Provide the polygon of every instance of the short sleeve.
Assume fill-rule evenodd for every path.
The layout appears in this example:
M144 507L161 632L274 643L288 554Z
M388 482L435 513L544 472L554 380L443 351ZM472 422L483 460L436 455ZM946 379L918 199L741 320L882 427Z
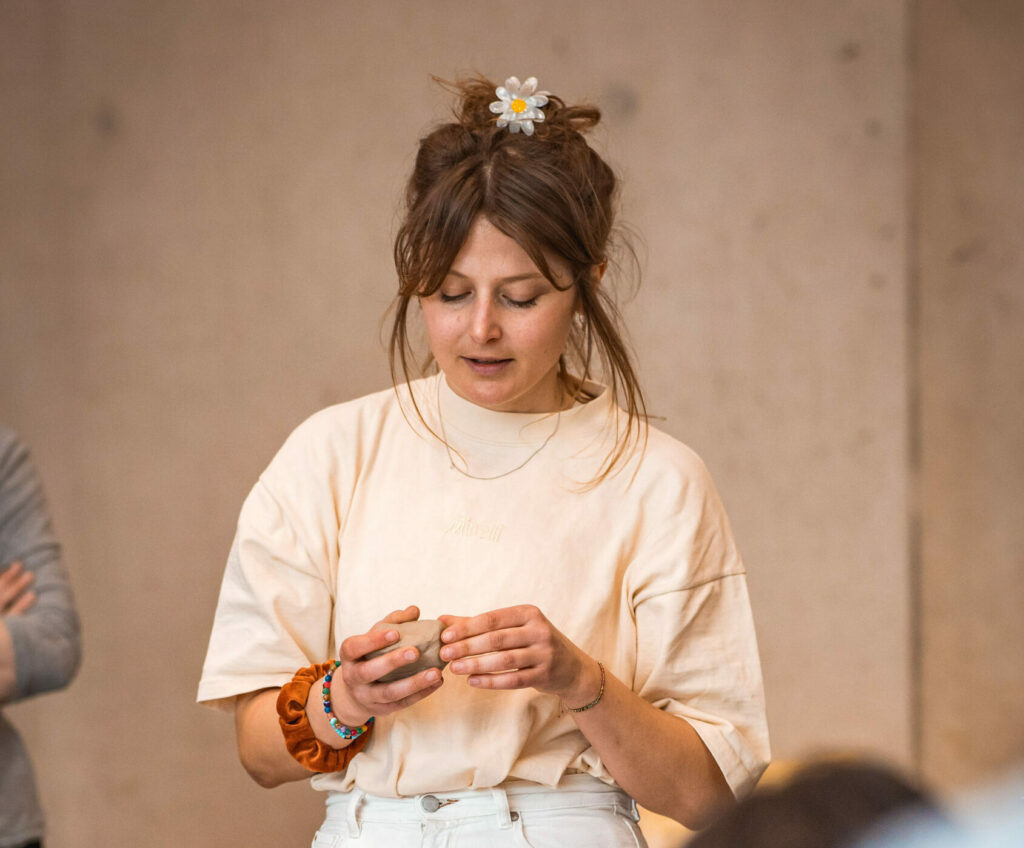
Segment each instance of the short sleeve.
M333 602L329 580L330 562L310 552L309 540L301 537L289 512L277 499L265 481L259 481L245 501L226 566L198 694L198 702L228 710L235 696L262 689L279 687L291 679L298 669L325 659L329 651Z
M656 707L690 722L715 759L737 798L751 789L767 765L770 756L761 673L744 576L732 574L693 588L651 597L636 609L639 664L634 689Z
M637 639L637 663L633 687L648 703L690 722L714 757L735 795L742 796L754 786L770 759L762 676L744 568L736 549L724 510L702 463L680 491L679 500L665 531L641 550L636 565L640 574L633 597Z

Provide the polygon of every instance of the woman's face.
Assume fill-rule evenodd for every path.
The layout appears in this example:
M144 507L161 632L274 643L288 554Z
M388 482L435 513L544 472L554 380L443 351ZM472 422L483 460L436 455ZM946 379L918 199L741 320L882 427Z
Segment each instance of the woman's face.
M559 291L541 272L520 245L481 216L475 220L441 287L433 294L420 299L431 350L451 389L464 399L488 409L513 412L550 412L564 406L564 393L557 378L559 358L565 348L576 302L575 286ZM550 269L562 286L571 280L568 265L558 257L548 257Z

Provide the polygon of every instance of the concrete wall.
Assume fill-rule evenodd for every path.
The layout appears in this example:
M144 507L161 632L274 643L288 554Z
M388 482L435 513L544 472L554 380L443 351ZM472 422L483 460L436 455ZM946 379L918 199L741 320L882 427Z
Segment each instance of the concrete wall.
M447 108L430 74L536 75L566 99L596 99L607 117L595 140L624 177L623 219L642 234L646 281L627 309L653 413L704 456L719 486L750 571L777 756L795 759L825 748L872 750L910 767L917 758L944 785L989 774L1020 753L1019 694L1024 674L1003 637L1020 597L1019 470L1020 338L1020 192L1006 175L1019 161L1020 118L1002 106L1022 84L1011 46L1024 32L1010 3L921 2L943 13L936 21L901 2L575 2L212 3L48 1L0 4L0 416L26 435L43 470L85 621L86 663L72 689L10 710L33 748L56 847L138 842L146 845L301 844L320 817L320 799L304 785L260 791L237 766L230 720L192 705L232 523L246 491L290 429L314 409L387 384L378 326L395 282L389 256L399 194L419 134ZM939 670L954 660L984 721L965 722L961 690ZM948 73L946 51L989 75L975 87ZM987 629L971 641L957 634L982 609ZM982 306L963 294L981 283L991 295ZM973 586L972 605L950 604Z
M1024 760L1024 425L1024 53L1024 5L1007 0L976 3L930 0L921 4L915 36L918 69L914 120L916 144L914 209L918 233L915 269L919 318L920 430L921 750L924 772L942 783L970 784Z

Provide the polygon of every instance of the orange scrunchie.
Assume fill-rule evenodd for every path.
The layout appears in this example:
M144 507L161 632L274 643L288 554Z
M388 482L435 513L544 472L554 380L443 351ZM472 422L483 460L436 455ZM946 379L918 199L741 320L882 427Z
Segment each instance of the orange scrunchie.
M344 771L352 759L366 744L373 730L372 726L363 734L346 747L335 749L321 742L315 735L306 715L306 704L310 687L335 665L332 661L314 665L297 671L291 682L281 688L277 701L277 711L287 749L294 759L309 770L322 773Z

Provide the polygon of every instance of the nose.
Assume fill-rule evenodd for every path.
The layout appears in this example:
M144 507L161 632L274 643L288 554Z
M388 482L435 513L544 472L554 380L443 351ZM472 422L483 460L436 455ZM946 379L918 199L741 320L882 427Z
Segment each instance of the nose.
M499 339L501 335L501 330L496 307L492 300L488 298L479 298L471 314L469 332L471 339L478 344L482 344Z

